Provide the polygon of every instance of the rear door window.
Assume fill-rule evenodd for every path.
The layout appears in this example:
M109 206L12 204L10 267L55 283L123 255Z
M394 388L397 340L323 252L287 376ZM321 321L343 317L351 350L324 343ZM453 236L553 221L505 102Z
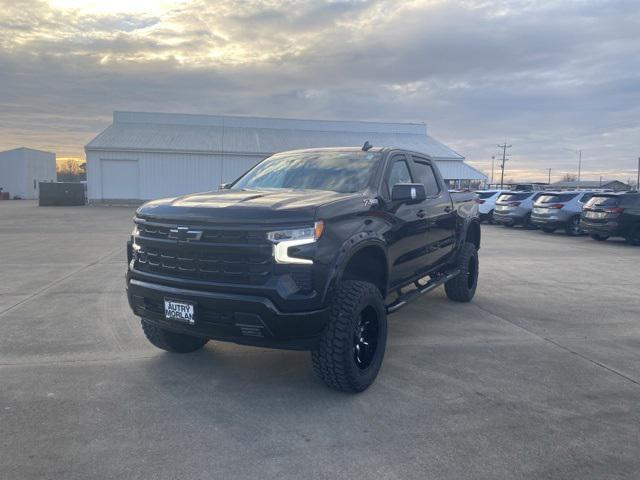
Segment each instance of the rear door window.
M421 183L425 186L426 195L430 197L435 197L440 193L440 189L434 172L431 166L427 163L418 161L414 161L415 173L417 177L417 181Z
M640 195L636 194L631 194L629 195L624 195L622 198L622 204L630 207L633 206L640 206Z

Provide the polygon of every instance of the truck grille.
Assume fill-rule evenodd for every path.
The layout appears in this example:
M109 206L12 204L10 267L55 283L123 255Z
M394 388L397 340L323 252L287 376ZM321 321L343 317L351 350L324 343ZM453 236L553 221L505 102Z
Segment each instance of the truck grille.
M202 225L191 225L188 229L196 231L202 235L179 242L177 232L179 225L160 222L148 222L136 218L138 233L135 241L139 247L135 255L135 268L140 271L179 278L214 282L259 285L264 284L273 272L274 266L271 253L272 245L266 238L266 231L262 229L247 229L219 228Z
M257 230L253 231L241 230L205 229L202 236L201 241L210 243L237 244L258 244L266 242L266 235L264 231ZM153 239L157 239L166 240L170 238L170 230L175 227L165 225L140 223L136 222L141 236Z
M141 245L136 256L136 267L142 271L198 280L220 282L250 284L259 285L264 283L272 272L273 264L270 255L232 253L199 252L192 250L163 247L154 247Z

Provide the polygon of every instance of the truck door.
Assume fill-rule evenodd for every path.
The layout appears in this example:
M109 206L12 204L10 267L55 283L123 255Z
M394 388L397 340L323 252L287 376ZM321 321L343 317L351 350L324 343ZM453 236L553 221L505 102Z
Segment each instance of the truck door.
M426 221L426 244L427 252L425 265L427 269L440 263L453 251L455 244L456 215L449 192L445 188L443 182L429 159L412 154L412 167L417 181L424 184L427 197L422 206L422 213Z
M425 262L426 254L425 236L426 228L426 222L419 211L423 209L423 204L409 204L405 203L395 204L390 201L393 185L400 183L413 183L414 179L409 166L409 160L405 154L398 153L391 156L385 173L383 189L388 202L388 207L385 213L391 228L385 233L388 249L388 258L390 265L389 281L391 286L399 284L414 277Z

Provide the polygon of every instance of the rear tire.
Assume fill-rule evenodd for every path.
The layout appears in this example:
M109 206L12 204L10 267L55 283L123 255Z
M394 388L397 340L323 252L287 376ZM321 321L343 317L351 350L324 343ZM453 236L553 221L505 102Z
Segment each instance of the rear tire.
M522 222L522 226L523 228L528 230L531 229L535 229L536 227L531 221L531 215L529 214L527 215L526 215Z
M572 236L578 236L582 234L583 232L581 228L580 227L580 216L574 216L567 224L565 228L567 235Z
M476 246L471 243L465 243L459 255L457 266L460 270L460 274L445 283L445 292L450 300L458 302L470 302L474 296L477 286L479 270L479 264L477 250Z
M628 233L626 237L626 242L631 245L636 246L640 246L640 223L636 223L636 224L632 226Z
M210 340L206 338L177 333L166 330L151 324L142 319L141 323L143 331L147 339L155 346L163 350L174 353L190 353L201 349Z
M505 225L503 226L510 228L514 227L515 224L511 222L512 223L508 223L506 222L502 224Z
M595 233L591 233L590 236L593 239L599 241L606 241L609 237L609 235L604 235Z
M371 282L348 280L340 284L331 305L328 322L321 336L319 347L310 353L315 374L328 386L336 390L351 393L362 392L373 383L380 369L384 355L387 333L386 309L380 291Z

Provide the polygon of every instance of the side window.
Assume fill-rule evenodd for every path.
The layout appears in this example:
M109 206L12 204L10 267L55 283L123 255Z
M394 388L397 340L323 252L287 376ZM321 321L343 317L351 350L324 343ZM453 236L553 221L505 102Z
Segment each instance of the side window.
M585 203L591 199L593 195L592 193L587 193L582 196L583 197L579 200L581 203Z
M412 179L410 173L406 160L403 158L399 158L394 160L390 171L389 178L387 184L389 194L396 183L412 183Z
M436 196L440 193L440 188L438 183L434 172L432 167L428 164L423 162L415 161L414 162L415 171L417 176L417 181L425 185L425 189L426 195L431 197Z

